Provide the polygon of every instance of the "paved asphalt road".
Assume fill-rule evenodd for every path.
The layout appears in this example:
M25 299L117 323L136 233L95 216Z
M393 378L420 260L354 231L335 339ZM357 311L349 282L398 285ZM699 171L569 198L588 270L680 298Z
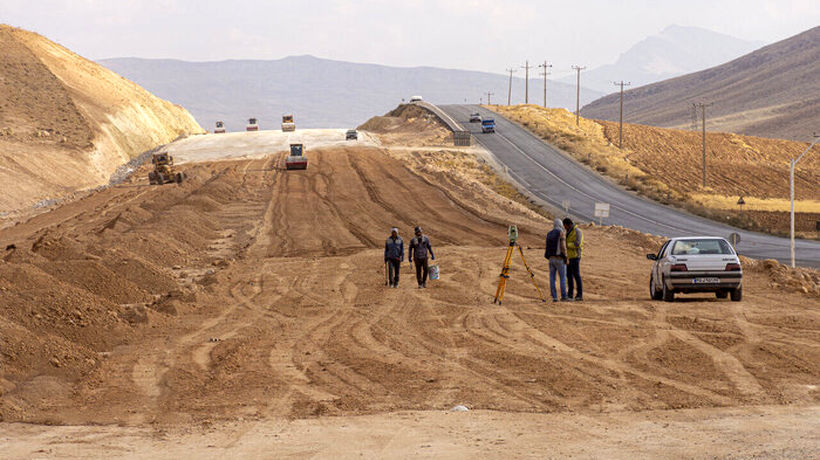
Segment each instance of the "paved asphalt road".
M599 202L609 203L611 207L610 215L603 223L618 225L648 233L670 237L685 236L729 236L733 231L741 234L741 241L737 248L739 253L753 258L776 259L787 264L789 260L789 240L738 229L667 207L629 192L608 181L517 125L499 115L475 105L444 105L438 107L474 134L475 139L493 154L500 163L508 168L511 176L536 196L561 209L564 200L570 200L570 214L586 221L594 221L594 203ZM820 242L796 240L796 261L798 265L820 268ZM470 112L480 112L482 116L496 118L496 133L481 134L480 123L469 123Z

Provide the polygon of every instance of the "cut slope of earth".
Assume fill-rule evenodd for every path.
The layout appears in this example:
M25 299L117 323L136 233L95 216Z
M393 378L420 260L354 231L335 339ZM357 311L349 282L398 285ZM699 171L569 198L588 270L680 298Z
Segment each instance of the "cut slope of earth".
M789 230L783 213L788 211L789 183L789 160L797 156L807 148L807 143L726 133L707 133L707 188L702 188L702 138L701 133L625 123L623 130L623 149L618 149L619 125L615 122L580 119L580 125L576 128L574 115L563 109L547 109L531 106L493 106L492 109L521 124L540 137L563 149L599 172L609 176L626 187L640 192L663 203L684 205L696 212L724 220L728 216L735 224L775 233ZM810 238L816 230L811 215L820 209L820 155L808 155L798 164L795 175L796 205L799 225L796 229ZM742 196L747 203L746 210L756 212L740 215L736 202Z
M762 48L725 64L694 73L629 90L624 93L624 116L627 121L666 127L687 128L692 122L692 103L706 101L714 104L708 110L708 129L775 138L783 138L804 141L816 130L820 120L820 80L816 77L820 69L820 25L795 36ZM584 106L581 113L587 117L617 121L619 110L619 94L612 94Z
M185 109L155 97L135 84L90 61L83 58L35 33L0 25L0 45L3 49L0 65L0 80L3 90L0 95L0 185L0 212L4 213L31 205L46 198L55 199L79 190L106 184L116 168L143 152L181 136L203 131Z

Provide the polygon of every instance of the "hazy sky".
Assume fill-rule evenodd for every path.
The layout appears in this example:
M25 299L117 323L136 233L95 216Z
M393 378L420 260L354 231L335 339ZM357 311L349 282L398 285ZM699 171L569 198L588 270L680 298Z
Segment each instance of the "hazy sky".
M274 59L291 55L310 54L324 58L402 66L437 66L503 73L505 67L546 59L554 64L555 77L574 63L593 67L614 62L632 44L673 24L702 27L744 39L775 42L820 24L820 3L816 0L624 0L620 1L450 0L300 0L276 1L149 0L0 0L0 22L35 31L89 58L124 57L176 58L185 60Z

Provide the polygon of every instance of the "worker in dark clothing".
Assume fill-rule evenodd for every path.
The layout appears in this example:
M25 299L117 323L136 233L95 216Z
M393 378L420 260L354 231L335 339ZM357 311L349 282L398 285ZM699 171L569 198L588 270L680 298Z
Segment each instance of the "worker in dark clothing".
M400 265L404 258L404 250L403 241L398 234L398 229L394 226L391 230L391 234L387 239L385 245L384 259L386 264L388 264L388 277L390 288L398 288Z
M567 279L568 291L568 297L572 298L575 285L577 284L577 293L573 300L576 301L583 301L583 294L582 281L580 271L580 264L584 242L582 230L568 217L563 219L564 227L566 231L566 241L568 261Z
M561 219L555 219L554 224L554 229L549 232L546 237L546 243L545 256L549 261L549 275L550 291L553 302L558 302L558 294L555 286L556 276L558 277L560 288L560 300L565 301L569 300L567 296L566 276L567 252L565 234L564 228Z
M415 236L411 241L408 251L408 257L411 264L415 261L416 275L419 288L426 288L426 282L428 275L429 268L428 263L428 251L433 261L435 258L429 239L426 235L423 235L421 227L417 226L414 229Z

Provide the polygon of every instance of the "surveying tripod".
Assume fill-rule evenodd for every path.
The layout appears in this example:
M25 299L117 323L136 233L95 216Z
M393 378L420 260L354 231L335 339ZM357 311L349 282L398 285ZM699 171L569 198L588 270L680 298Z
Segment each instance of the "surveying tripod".
M499 282L493 303L502 304L502 300L504 295L507 281L510 277L509 274L512 256L515 248L518 248L521 258L534 285L542 302L546 301L535 279L535 275L530 268L524 256L522 248L517 244L518 232L516 225L511 225L508 230L509 244L504 261L504 263L500 277Z

